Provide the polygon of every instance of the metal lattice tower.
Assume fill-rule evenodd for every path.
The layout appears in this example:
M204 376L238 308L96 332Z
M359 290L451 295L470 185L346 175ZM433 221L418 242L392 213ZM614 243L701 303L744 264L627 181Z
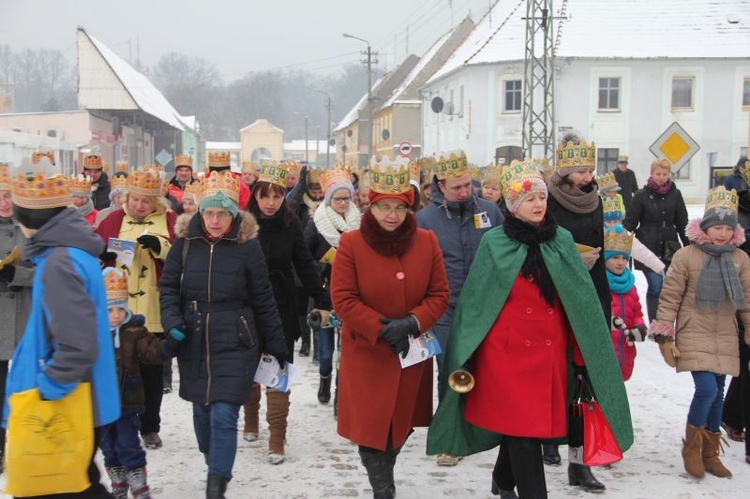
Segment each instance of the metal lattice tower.
M533 158L547 157L552 165L555 151L554 136L554 71L552 13L552 0L527 0L525 61L523 107L523 133L522 148L526 157Z

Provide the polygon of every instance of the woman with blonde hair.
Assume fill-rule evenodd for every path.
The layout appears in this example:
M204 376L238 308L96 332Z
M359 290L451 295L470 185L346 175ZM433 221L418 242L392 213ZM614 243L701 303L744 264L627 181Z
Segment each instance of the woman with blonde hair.
M628 231L635 231L636 238L661 259L668 266L674 254L682 245L690 244L685 232L688 221L687 209L681 193L670 177L672 164L665 158L658 158L651 163L651 174L646 185L635 193L629 205L623 225ZM655 319L663 282L663 274L654 272L637 261L634 268L642 271L648 283L646 297L649 322Z
M128 307L133 313L145 316L145 326L149 332L164 337L159 305L159 282L164 263L174 238L175 213L169 211L169 203L162 193L162 171L145 167L128 176L127 189L122 209L113 212L98 225L96 231L107 245L110 239L122 239L136 243L132 262L127 267L129 276L128 283L129 298ZM163 365L142 365L141 372L145 393L145 412L141 414L141 433L146 449L157 449L163 445L159 436L160 426L160 409L163 393ZM116 264L110 260L109 265Z

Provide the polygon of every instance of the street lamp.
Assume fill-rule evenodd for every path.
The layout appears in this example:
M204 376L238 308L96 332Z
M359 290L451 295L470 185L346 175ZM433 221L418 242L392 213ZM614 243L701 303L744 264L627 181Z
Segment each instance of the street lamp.
M327 96L327 145L326 164L326 168L330 168L330 153L331 131L331 96L326 92L321 90L310 88L310 90L323 94Z
M362 166L366 166L369 162L369 158L372 151L372 147L373 139L372 134L373 128L372 124L373 116L372 91L372 59L373 51L372 53L370 42L364 39L347 33L343 33L342 37L358 40L365 43L367 46L367 60L366 62L367 66L368 86L367 84L368 98L367 97L368 105L368 128L369 128L367 136L367 160L365 165L359 165Z

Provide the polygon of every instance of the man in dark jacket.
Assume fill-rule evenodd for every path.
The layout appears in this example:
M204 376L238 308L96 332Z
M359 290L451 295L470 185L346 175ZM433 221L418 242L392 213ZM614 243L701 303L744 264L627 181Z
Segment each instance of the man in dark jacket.
M173 206L182 202L185 188L190 184L198 181L192 177L193 171L193 158L189 155L178 154L175 160L175 174L169 182L170 186L167 196Z
M617 169L614 170L614 174L618 184L620 187L620 194L622 197L625 208L627 210L634 193L639 189L635 174L633 171L628 168L629 163L627 155L619 155Z
M109 197L111 186L107 174L103 172L104 162L103 157L98 154L89 154L84 159L84 163L83 174L92 178L91 192L91 196L96 210L102 210L109 207L111 201Z
M731 174L724 178L723 185L727 190L733 189L738 192L748 190L748 185L740 170L745 168L745 164L748 162L748 158L742 155L739 159Z

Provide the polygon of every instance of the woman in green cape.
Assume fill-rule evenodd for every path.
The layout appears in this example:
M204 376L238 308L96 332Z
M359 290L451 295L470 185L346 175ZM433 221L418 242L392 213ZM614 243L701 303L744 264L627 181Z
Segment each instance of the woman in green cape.
M627 396L596 291L569 232L557 226L547 213L547 188L537 169L526 162L515 161L503 171L503 191L510 214L502 226L488 232L483 238L461 295L446 352L446 361L441 378L445 383L455 370L468 368L474 376L476 386L465 395L445 389L429 430L427 454L449 453L464 456L491 449L504 441L493 476L493 493L513 497L513 483L500 479L500 468L507 474L510 468L521 498L547 497L541 446L542 440L567 436L570 447L582 447L582 420L567 427L573 374L585 374L623 452L632 445L633 435Z

